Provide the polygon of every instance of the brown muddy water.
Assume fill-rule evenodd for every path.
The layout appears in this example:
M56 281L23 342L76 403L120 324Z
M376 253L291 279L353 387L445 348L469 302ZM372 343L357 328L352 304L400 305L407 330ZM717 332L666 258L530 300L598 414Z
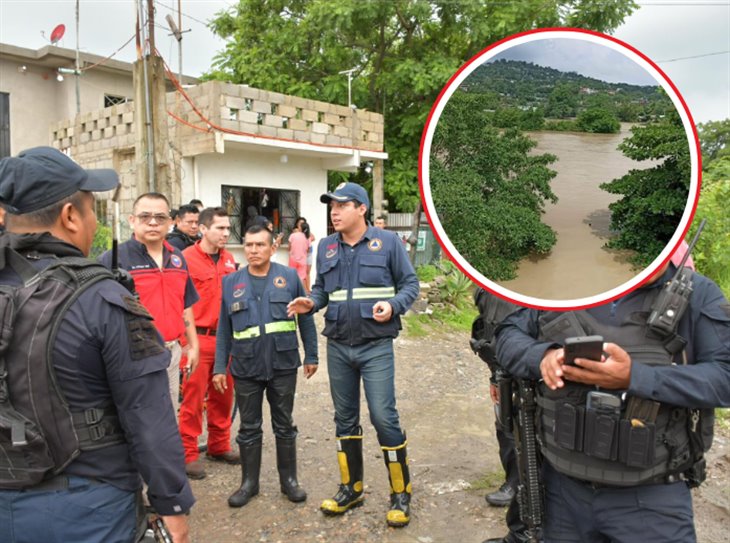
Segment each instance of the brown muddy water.
M605 249L604 245L610 238L608 205L619 198L600 189L599 184L622 176L632 169L640 169L652 166L650 162L637 162L624 156L617 148L620 142L630 135L630 125L624 123L619 134L593 134L574 132L534 132L527 134L538 143L534 152L555 154L559 159L549 167L558 172L551 184L558 199L557 204L547 204L543 220L557 232L557 242L548 256L528 258L520 262L517 279L498 283L504 287L520 294L544 299L561 300L580 298L596 295L621 285L638 273L627 261L628 253Z

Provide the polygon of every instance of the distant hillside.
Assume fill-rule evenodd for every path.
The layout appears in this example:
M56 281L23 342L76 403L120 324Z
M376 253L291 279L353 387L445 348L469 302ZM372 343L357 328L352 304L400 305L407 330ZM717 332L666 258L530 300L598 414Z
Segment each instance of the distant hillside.
M599 105L613 110L621 121L636 122L664 115L673 106L660 85L643 86L620 83L611 83L580 75L574 72L565 72L523 61L499 60L479 67L461 84L461 90L470 93L485 94L485 104L494 109L509 108L518 108L524 111L530 109L541 109L545 117L562 118L574 117L583 110Z

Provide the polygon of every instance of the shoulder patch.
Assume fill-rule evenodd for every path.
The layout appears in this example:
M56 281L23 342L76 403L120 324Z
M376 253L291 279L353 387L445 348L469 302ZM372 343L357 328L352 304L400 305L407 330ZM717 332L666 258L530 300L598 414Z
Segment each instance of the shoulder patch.
M131 313L137 316L145 317L151 319L153 318L146 308L142 305L140 301L133 296L129 295L127 296L122 296L122 298L125 308Z

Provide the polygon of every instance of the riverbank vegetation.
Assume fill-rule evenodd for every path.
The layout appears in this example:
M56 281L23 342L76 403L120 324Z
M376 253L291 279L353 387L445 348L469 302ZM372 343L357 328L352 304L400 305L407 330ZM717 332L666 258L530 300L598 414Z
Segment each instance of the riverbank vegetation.
M624 155L638 162L653 160L657 165L643 169L632 169L624 176L602 184L601 188L613 194L621 195L620 199L610 204L611 218L611 228L616 234L606 245L611 248L632 250L636 253L629 259L639 267L644 267L653 261L665 246L678 226L686 205L689 189L691 168L688 141L681 118L676 110L672 109L663 117L642 126L636 126L631 129L632 135L624 140L619 146Z
M551 189L550 182L556 173L547 166L557 159L553 154L530 154L536 143L514 128L502 130L492 125L489 114L485 112L479 95L456 92L445 106L435 130L431 150L429 174L431 193L438 217L452 244L471 265L491 280L507 280L515 277L519 260L531 254L547 254L556 242L555 232L540 221L546 202L556 202L557 198Z

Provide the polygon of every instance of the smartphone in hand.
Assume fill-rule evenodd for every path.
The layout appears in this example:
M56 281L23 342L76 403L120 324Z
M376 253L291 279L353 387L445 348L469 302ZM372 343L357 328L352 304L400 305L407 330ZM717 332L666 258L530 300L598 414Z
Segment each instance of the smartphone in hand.
M595 361L601 361L603 351L602 349L604 340L602 336L595 335L591 336L570 337L565 339L564 346L564 364L575 366L575 358L583 358Z

